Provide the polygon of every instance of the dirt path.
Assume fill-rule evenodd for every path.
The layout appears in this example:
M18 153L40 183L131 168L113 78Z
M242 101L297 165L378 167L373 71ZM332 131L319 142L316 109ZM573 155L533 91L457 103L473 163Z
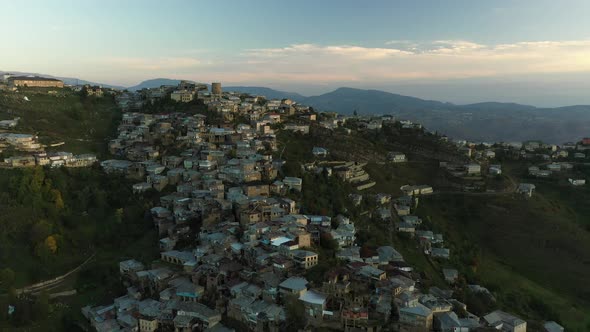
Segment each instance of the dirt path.
M96 253L94 253L83 262L75 268L64 274L55 278L36 283L16 290L17 295L33 293L38 293L44 290L50 290L55 288L59 286L64 282L71 276L77 272L93 258L95 257Z

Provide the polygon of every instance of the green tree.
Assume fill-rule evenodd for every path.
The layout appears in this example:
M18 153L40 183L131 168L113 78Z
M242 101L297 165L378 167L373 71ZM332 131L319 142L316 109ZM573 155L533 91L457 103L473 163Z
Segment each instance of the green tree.
M307 320L306 317L304 304L294 295L289 295L285 300L286 324L286 331L297 331L304 328Z
M0 271L0 289L7 290L14 284L15 278L15 274L13 270L7 267L1 270Z

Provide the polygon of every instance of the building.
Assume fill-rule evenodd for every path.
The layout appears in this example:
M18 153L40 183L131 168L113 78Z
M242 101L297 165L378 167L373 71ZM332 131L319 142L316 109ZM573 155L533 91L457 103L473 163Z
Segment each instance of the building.
M545 331L550 332L562 332L564 331L564 327L553 321L548 321L550 322L546 322L543 326Z
M222 94L222 90L221 83L217 82L215 82L211 84L211 93L214 95L220 95Z
M301 267L305 269L309 269L318 264L318 254L315 253L310 251L296 249L298 250L293 250L291 254L296 263Z
M63 88L64 86L63 81L57 79L51 78L47 78L36 76L31 77L25 76L17 76L13 77L10 77L8 81L11 86L18 87L31 87L54 88Z
M481 173L481 167L479 164L473 163L471 163L464 166L467 173L467 175L480 175Z
M573 185L574 186L582 186L586 184L586 180L584 179L574 179L570 178L569 180L568 178L569 183Z
M312 154L317 157L326 157L328 154L328 150L322 147L314 147L312 150Z
M487 325L498 330L509 332L526 332L526 321L505 312L497 310L485 316L484 315L483 319Z
M517 193L522 194L528 197L532 197L532 195L534 192L535 188L536 188L534 184L524 183L520 183L517 189Z
M389 152L387 157L389 161L391 161L395 163L405 162L407 161L406 156L404 153L398 152Z
M432 327L433 319L433 314L431 310L425 306L419 303L415 306L411 307L399 308L399 321L402 323L423 328L428 330Z
M186 90L178 90L171 93L171 99L175 101L180 102L186 103L191 102L194 98L194 93L190 91Z

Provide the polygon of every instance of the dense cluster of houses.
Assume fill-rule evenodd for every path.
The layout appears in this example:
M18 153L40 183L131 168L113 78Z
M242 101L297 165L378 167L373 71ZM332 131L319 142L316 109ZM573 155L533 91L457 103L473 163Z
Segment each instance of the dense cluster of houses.
M569 142L561 145L547 144L540 141L528 141L520 143L472 143L460 140L455 142L460 152L471 159L468 164L441 162L441 167L444 167L453 176L479 180L482 175L497 176L502 174L502 164L492 162L496 157L496 153L501 152L504 158L513 159L529 160L535 163L528 167L528 176L535 178L552 178L563 179L573 186L583 186L587 183L585 178L574 172L575 164L585 163L587 156L586 150L590 149L590 138L585 138L576 143ZM528 183L520 183L515 191L530 198L534 192L536 185Z
M293 117L311 118L307 108L285 100L260 102L263 98L239 96L219 91L205 92L195 86L196 98L207 97L209 108L227 119L235 119L237 113L246 117L250 123L224 126L207 126L204 116L181 114L152 115L135 112L125 112L117 138L109 143L110 152L122 158L104 161L100 164L106 172L119 172L138 180L132 189L138 194L150 190L163 191L159 205L149 210L159 234L160 259L147 266L133 259L119 262L120 276L128 292L105 306L86 306L82 311L96 331L231 331L230 325L258 331L279 331L286 327L289 300L302 304L309 328L322 326L345 331L378 331L391 324L426 330L436 328L442 331L467 331L486 326L512 331L524 331L527 322L505 312L495 311L481 318L470 314L466 305L453 298L453 291L436 287L420 288L419 276L392 245L363 249L356 244L357 228L352 220L343 216L301 214L292 192L301 191L305 183L299 178L280 176L282 161L273 159L272 152L277 150L276 137L271 125ZM422 220L411 213L417 206L417 197L434 193L429 185L407 185L400 188L404 195L395 199L388 194L368 195L352 194L349 199L357 206L365 199L375 199L377 215L387 227L414 238L427 255L442 262L450 258L450 250L444 247L443 236L420 227ZM304 167L307 172L326 172L350 183L371 183L361 163L321 161ZM342 263L328 268L320 282L306 279L307 272L322 262L318 250L323 240L337 243L336 258ZM457 270L449 268L441 272L447 282L452 285L460 276ZM309 133L309 124L285 124L281 129ZM327 149L317 147L311 152L321 160L328 155ZM392 162L405 162L405 155L395 152L389 157ZM201 226L194 242L191 236L192 227L197 221ZM193 85L183 85L172 91L191 91ZM489 294L486 288L471 284L476 291Z

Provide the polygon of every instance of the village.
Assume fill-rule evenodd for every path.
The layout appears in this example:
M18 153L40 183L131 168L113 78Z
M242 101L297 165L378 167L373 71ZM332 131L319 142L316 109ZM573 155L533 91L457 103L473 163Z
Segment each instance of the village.
M300 308L301 330L325 328L348 331L474 331L487 328L505 331L527 331L527 322L516 315L498 310L476 317L466 305L453 297L453 288L460 276L458 270L450 267L438 271L449 287L422 287L420 276L394 246L381 246L368 253L358 246L356 221L344 215L315 215L304 213L295 197L307 184L302 177L284 176L281 155L287 147L276 138L281 131L309 135L311 127L352 132L343 126L351 117L339 115L326 116L288 99L278 100L223 91L220 83L208 85L182 81L179 85L117 93L116 102L123 111L116 138L108 142L108 151L115 158L100 161L92 154L75 155L65 152L45 152L33 134L0 133L0 146L12 147L26 154L5 159L1 167L51 166L88 167L98 162L106 174L122 174L136 182L131 188L136 195L158 191L160 204L149 211L160 238L154 245L160 249L160 259L150 263L131 259L119 262L120 278L128 292L107 305L88 305L81 311L96 331L230 331L234 330L277 331L291 328L293 312ZM536 189L532 183L509 183L503 188L488 189L486 180L502 175L502 165L495 155L535 161L527 173L532 177L562 177L574 187L586 185L585 178L571 173L574 163L583 162L590 147L590 139L559 146L533 142L518 144L493 144L452 141L443 136L439 139L453 145L461 157L453 161L440 161L440 167L456 182L454 187L437 188L427 183L402 185L398 197L383 193L365 194L377 184L365 170L366 162L332 159L331 152L321 141L308 152L315 160L302 166L302 172L334 177L352 186L358 192L348 197L353 207L370 200L376 207L375 213L388 228L413 240L419 251L442 266L454 253L446 245L444 236L424 227L422 219L413 214L421 197L454 191L497 195L517 193L530 198ZM167 98L177 103L203 102L209 115L176 112L163 114L142 112L143 107ZM361 130L378 131L384 126L396 126L409 130L424 130L420 124L386 115L369 117L355 123ZM321 282L309 280L306 275L325 258L320 253L329 246L339 264L321 275ZM389 151L383 163L400 164L411 162L404 152ZM490 291L481 285L467 285L471 291L493 298ZM564 331L556 322L549 321L544 324L546 332ZM103 94L101 87L82 87L86 92L100 98ZM0 122L5 128L17 127L16 119ZM212 123L210 115L215 115L219 121Z
M452 286L459 277L457 269L447 268L440 270L450 289L421 288L419 277L394 247L384 245L368 256L356 244L355 222L344 216L301 214L298 202L289 193L300 191L305 184L300 177L281 177L284 161L275 157L278 153L277 131L282 130L308 134L311 124L334 130L346 117L318 120L315 112L290 100L266 100L260 97L221 91L221 84L213 83L210 93L205 85L182 82L174 89L151 89L134 94L124 94L119 99L120 107L128 109L119 128L119 137L108 144L111 153L125 158L102 161L101 166L108 172L122 172L139 181L132 188L138 194L153 189L161 192L170 184L177 190L160 197L160 205L150 211L161 238L157 244L161 251L160 260L147 265L133 259L120 262L121 281L128 286L128 294L116 299L112 305L84 308L84 314L99 332L122 329L187 331L191 330L228 331L238 326L256 331L277 331L284 328L294 301L303 307L306 329L325 327L349 331L411 330L466 331L487 327L509 331L526 331L526 321L510 313L495 311L481 317L471 314L466 305L453 298ZM310 151L317 161L304 167L305 172L325 172L353 185L361 193L350 196L354 205L366 200L375 200L380 218L394 225L395 232L408 233L431 259L445 261L453 254L445 245L443 236L421 227L421 219L412 214L419 197L436 193L430 184L405 185L400 188L403 196L360 194L375 184L363 169L363 163L329 160L330 151L319 143ZM138 106L155 98L163 98L167 93L179 103L202 99L208 110L220 115L226 125L206 125L207 119L200 115L175 114L157 115L138 113ZM321 283L306 280L306 272L319 264L322 241L336 242L335 258L343 264L326 272ZM459 150L465 151L472 160L493 159L495 150L490 146L480 151L466 142L458 142ZM473 162L462 165L462 176L482 176L481 165ZM377 130L386 122L396 122L391 116L368 120L366 130ZM405 154L393 151L387 156L388 162L403 163L407 161ZM491 164L485 174L501 175L501 165ZM533 190L524 183L513 189L531 196ZM196 241L190 240L195 220L201 221ZM479 285L469 285L470 288L487 296L491 292ZM400 123L405 128L421 128L418 124L406 121ZM557 331L555 322L546 322L547 331ZM247 123L231 123L238 118L246 119ZM157 147L153 142L159 142L168 148ZM162 150L178 153L161 155Z

